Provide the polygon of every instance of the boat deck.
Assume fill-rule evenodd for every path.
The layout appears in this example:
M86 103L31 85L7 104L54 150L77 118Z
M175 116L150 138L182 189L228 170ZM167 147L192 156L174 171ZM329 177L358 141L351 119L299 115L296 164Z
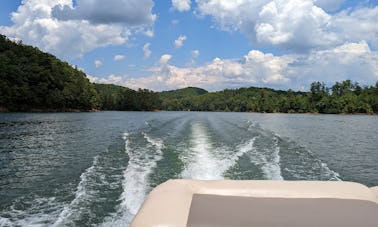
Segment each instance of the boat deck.
M378 222L378 188L369 188L361 184L348 182L290 181L208 181L186 180L171 180L155 188L149 195L130 226L206 226L210 227L214 226L245 226L272 227L321 226L344 227L355 226L376 227Z

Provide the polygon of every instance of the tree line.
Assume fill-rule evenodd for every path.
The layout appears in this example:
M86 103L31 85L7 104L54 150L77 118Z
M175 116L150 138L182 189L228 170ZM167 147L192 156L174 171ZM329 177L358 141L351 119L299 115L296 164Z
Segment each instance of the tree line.
M378 113L378 82L373 86L366 86L362 87L358 84L348 80L340 82L336 82L332 87L327 87L324 83L318 82L313 82L309 92L298 92L290 90L286 91L276 90L268 88L259 88L255 87L243 88L233 90L227 89L222 91L210 93L184 98L162 98L162 109L167 110L182 110L205 111L218 111L255 112L278 113L324 113L329 114L352 113Z
M140 111L167 110L172 111L221 111L303 113L378 113L378 82L373 86L361 86L357 83L349 80L335 83L332 87L328 87L322 82L313 82L309 92L285 91L253 87L219 91L210 93L203 89L191 87L172 91L156 92L144 89L135 90L115 85L91 83L87 78L85 73L67 63L61 61L51 54L45 53L34 47L25 45L20 42L11 41L4 36L0 34L0 111L64 111L117 110Z

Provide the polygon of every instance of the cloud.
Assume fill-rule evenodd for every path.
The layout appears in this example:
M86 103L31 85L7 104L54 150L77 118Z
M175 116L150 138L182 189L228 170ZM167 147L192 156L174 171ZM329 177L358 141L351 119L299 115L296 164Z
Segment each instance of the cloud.
M126 57L123 55L115 55L114 58L115 61L120 61L124 59Z
M296 60L291 64L289 66L287 73L294 84L302 84L303 86L307 86L314 81L319 81L331 84L337 81L340 81L348 79L359 82L360 84L371 85L378 81L378 52L370 49L368 44L364 41L356 43L345 43L339 46L326 50L315 51L308 55L300 56L296 56Z
M219 29L231 32L239 31L244 34L254 43L276 46L286 50L290 50L297 53L302 53L314 50L333 48L346 42L359 42L364 40L376 48L377 38L373 35L378 32L378 24L375 22L378 17L378 7L372 8L362 7L355 9L348 9L332 14L327 12L339 9L343 2L342 0L329 1L321 0L289 0L285 1L279 0L248 0L232 1L210 0L196 0L197 6L196 11L199 15L212 17ZM365 33L370 35L364 37ZM352 26L355 24L361 26Z
M160 64L167 64L168 62L172 57L172 55L167 54L163 54L165 55L162 55L159 61Z
M172 20L171 23L172 25L176 25L180 23L180 21L176 19Z
M145 31L144 34L145 35L148 37L152 38L153 36L154 38L154 31L150 29L149 29Z
M89 75L87 75L87 77L90 81L90 82L94 83L105 84L112 84L123 85L123 80L125 79L121 76L110 75L106 78L101 78Z
M76 0L76 7L69 5L58 5L54 7L52 13L54 17L60 20L86 20L92 23L97 24L120 23L131 25L139 25L152 24L157 16L151 13L154 3L152 0L107 0L106 3L102 0Z
M200 51L198 50L195 50L191 51L191 54L193 58L196 58L200 55Z
M144 58L146 58L146 59L150 57L152 53L150 49L150 43L147 43L143 46Z
M330 25L330 29L338 32L338 36L342 43L349 42L357 42L366 41L369 45L371 47L376 50L378 49L378 24L376 21L378 17L378 5L374 8L360 8L356 10L352 11L345 10L333 16Z
M340 8L344 2L344 0L315 0L314 4L319 7L328 12L336 11L336 10L340 9Z
M308 89L311 83L315 81L320 81L329 84L348 79L368 85L374 84L378 79L378 52L371 50L366 41L355 43L346 43L327 50L317 50L307 54L291 54L280 56L276 56L270 53L266 53L256 50L252 50L240 59L226 59L216 58L211 61L200 66L189 65L185 67L178 67L167 63L172 56L170 55L164 55L161 57L160 64L150 69L150 75L142 78L131 78L124 81L122 85L134 88L146 88L158 91L175 89L191 86L200 87L211 91L222 90L226 88L234 88L254 86L263 87L270 87L278 89L289 89L299 90Z
M187 38L186 36L180 35L174 42L175 47L177 48L181 48L183 46L184 42Z
M193 66L196 65L196 61L200 54L200 51L198 50L192 50L191 53L191 59L189 63L188 64L189 66Z
M72 0L30 0L23 1L16 11L11 14L13 24L9 26L0 26L0 33L12 38L21 39L24 43L38 47L44 51L50 52L63 59L80 57L89 51L101 47L105 47L111 45L120 45L128 42L130 35L135 34L140 27L148 27L154 21L140 19L133 21L121 21L125 23L114 23L117 19L106 21L98 19L97 22L80 18L59 20L53 16L53 11L55 12L59 8L68 8L75 10ZM155 16L150 12L152 5L148 3L151 1L127 1L123 0L116 4L116 1L105 2L107 4L92 4L89 13L93 13L96 9L106 11L104 8L113 7L118 12L117 4L126 3L129 8L132 6L133 10L140 13L145 12L138 17L151 18ZM78 8L90 2L98 2L96 1L78 1ZM139 24L132 27L127 24ZM121 9L126 6L119 6ZM147 4L140 4L143 2Z
M168 64L172 56L170 55L163 55L159 62L160 64L150 69L151 75L146 77L128 79L123 85L135 88L146 88L156 90L167 90L192 86L201 87L211 91L220 90L227 88L235 88L244 86L273 84L286 84L289 80L284 74L286 67L294 60L290 57L276 57L271 54L265 54L259 51L253 50L241 59L237 60L215 58L210 62L200 66L179 67Z
M191 7L191 0L172 0L172 4L173 8L181 12L185 11L189 11Z
M100 67L103 63L99 60L95 60L95 63L94 61L96 68Z

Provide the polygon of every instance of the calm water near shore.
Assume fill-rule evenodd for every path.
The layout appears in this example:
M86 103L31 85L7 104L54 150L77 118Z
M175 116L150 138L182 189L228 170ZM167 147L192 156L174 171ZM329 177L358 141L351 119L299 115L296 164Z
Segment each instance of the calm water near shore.
M378 185L378 116L352 115L271 114L184 112L99 112L97 113L40 113L36 114L10 113L0 114L0 226L29 225L48 225L59 226L88 225L105 226L124 225L130 222L149 191L157 185L171 178L212 179L263 179L286 180L340 180L360 182L369 186Z

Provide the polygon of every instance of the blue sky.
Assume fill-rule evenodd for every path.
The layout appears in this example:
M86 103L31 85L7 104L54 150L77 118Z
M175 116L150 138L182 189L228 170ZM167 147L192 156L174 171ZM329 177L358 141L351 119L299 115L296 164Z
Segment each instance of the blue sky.
M133 88L146 88L158 91L194 86L204 88L211 91L250 86L269 87L279 89L307 90L311 82L318 81L332 84L336 81L350 79L364 85L373 85L378 79L378 0L359 1L349 0L240 0L236 1L224 0L84 0L0 0L0 33L12 38L37 47L81 68L94 83L112 83Z

